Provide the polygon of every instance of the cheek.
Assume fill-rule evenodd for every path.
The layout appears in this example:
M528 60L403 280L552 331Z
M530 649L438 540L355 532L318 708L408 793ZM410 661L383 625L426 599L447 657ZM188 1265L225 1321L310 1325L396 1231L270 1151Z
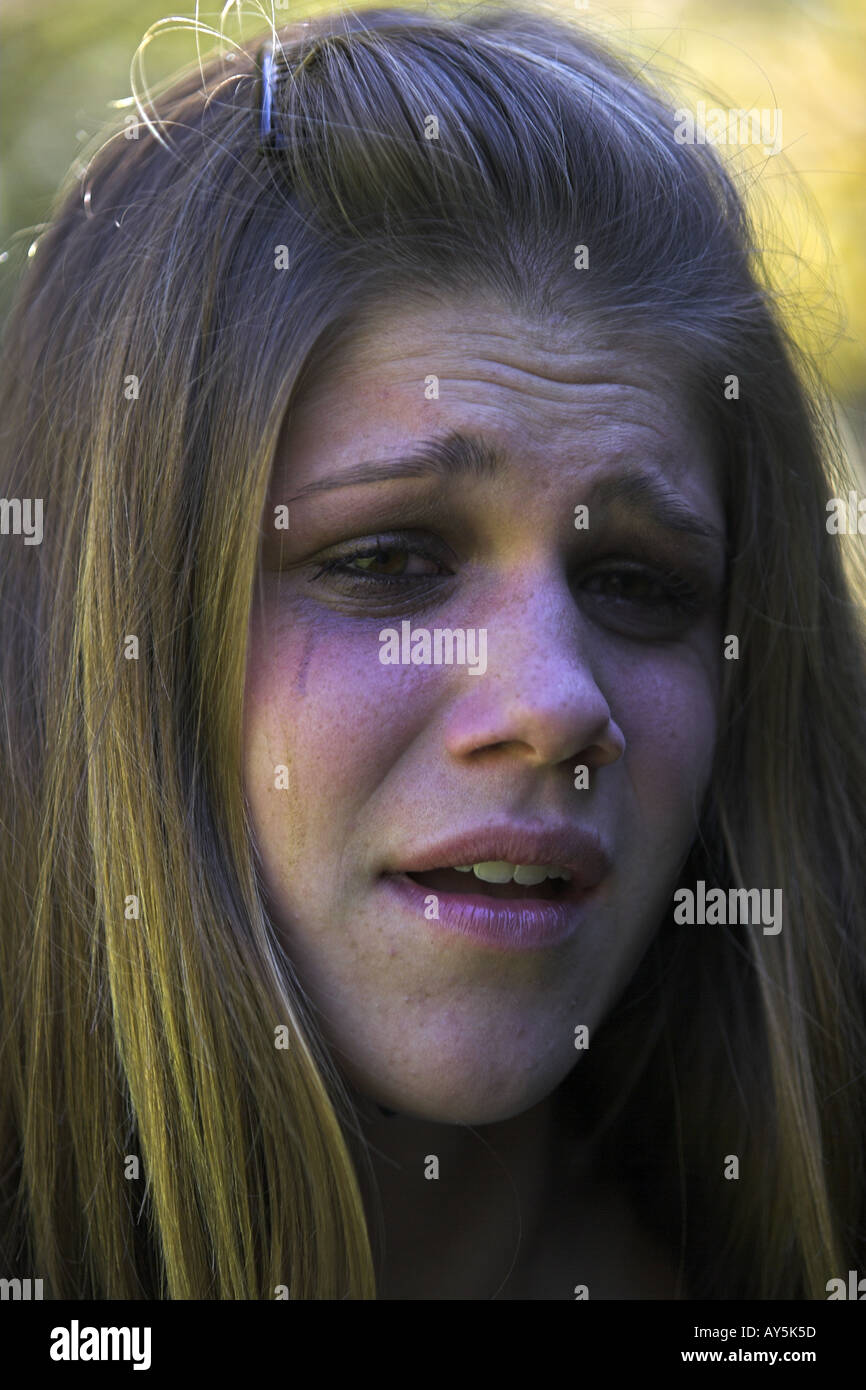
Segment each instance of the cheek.
M344 844L348 826L355 838L361 829L356 818L425 722L432 684L422 668L394 668L380 664L377 634L369 632L348 639L344 631L330 633L327 625L310 626L298 621L280 631L263 619L251 626L244 713L244 786L263 852L277 841L292 841L289 859ZM288 786L277 789L278 766L285 767Z
M648 819L656 819L661 811L677 820L684 816L692 824L711 773L718 729L720 661L705 643L675 649L646 651L640 659L622 663L611 688L617 692L611 706L626 739L625 765L638 811Z

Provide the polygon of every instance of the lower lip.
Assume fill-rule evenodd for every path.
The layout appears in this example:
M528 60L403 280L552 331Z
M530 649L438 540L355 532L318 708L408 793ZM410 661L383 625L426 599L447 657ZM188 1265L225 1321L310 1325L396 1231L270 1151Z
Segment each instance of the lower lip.
M432 928L467 937L503 951L541 949L565 943L576 931L596 890L589 888L567 902L529 899L495 900L480 894L434 893L418 884L406 874L383 875L384 888L407 910L411 911ZM427 918L426 913L430 896L436 897L439 917Z

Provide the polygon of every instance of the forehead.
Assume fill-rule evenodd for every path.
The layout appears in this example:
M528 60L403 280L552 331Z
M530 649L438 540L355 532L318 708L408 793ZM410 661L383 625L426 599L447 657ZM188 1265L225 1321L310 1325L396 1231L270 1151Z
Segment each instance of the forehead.
M686 390L657 345L623 332L615 341L603 340L589 316L568 315L541 322L483 298L456 303L405 302L400 309L369 310L355 331L339 342L289 415L279 451L280 473L301 487L314 478L319 465L333 465L336 456L371 456L371 451L451 428L481 433L516 462L643 465L663 471L671 481L685 482L691 477L700 490L718 480L710 446Z

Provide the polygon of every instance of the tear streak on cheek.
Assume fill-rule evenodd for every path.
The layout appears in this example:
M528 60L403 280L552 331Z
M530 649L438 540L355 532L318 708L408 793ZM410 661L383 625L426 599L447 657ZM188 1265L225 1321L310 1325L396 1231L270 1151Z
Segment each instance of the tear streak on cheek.
M298 659L292 686L294 692L303 698L306 694L307 677L309 664L314 650L316 634L313 626L308 626L304 629L301 649Z

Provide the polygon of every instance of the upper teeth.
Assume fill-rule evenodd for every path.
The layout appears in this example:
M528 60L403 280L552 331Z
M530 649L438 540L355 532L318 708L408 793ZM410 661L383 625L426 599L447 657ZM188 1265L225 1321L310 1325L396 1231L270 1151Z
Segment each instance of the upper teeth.
M454 866L458 872L474 872L475 876L483 881L493 883L507 883L513 879L516 883L526 886L537 885L546 878L560 878L570 881L572 877L571 871L558 866L528 865L517 865L504 861L487 861L470 865Z

